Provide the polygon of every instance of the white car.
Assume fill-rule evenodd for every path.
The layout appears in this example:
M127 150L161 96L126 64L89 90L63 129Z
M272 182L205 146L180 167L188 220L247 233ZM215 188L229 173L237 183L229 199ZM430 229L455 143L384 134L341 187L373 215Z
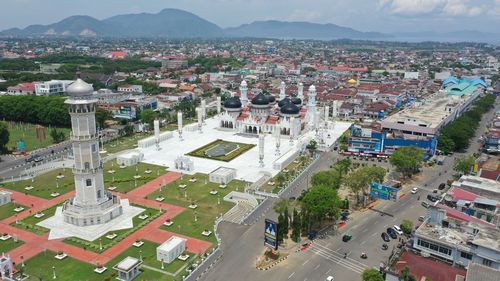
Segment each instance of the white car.
M412 194L416 194L418 190L418 189L419 188L416 187L412 188L411 192Z
M394 224L393 228L396 232L397 233L400 235L403 235L403 232L399 226L395 225Z
M328 276L326 279L326 281L334 281L334 277L332 276Z

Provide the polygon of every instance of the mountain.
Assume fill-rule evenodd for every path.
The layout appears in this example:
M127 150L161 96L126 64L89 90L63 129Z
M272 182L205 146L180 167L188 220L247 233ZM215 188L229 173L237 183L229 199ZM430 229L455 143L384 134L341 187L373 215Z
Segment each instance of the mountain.
M458 30L460 31L444 32L427 31L413 32L409 32L393 33L394 37L393 39L401 41L430 41L453 42L477 42L496 43L496 44L500 43L500 33L491 33L479 31L471 30Z
M363 32L355 30L351 28L339 26L334 24L321 24L306 22L287 22L281 21L269 20L267 21L258 21L248 24L244 24L238 27L229 28L225 29L226 34L235 37L251 37L268 38L319 39L323 40L338 39L382 39L391 37L390 35L374 32Z
M22 29L14 28L0 32L0 36L4 37L8 36L15 37L50 36L88 36L111 37L156 37L179 38L191 38L200 37L207 38L220 37L224 35L223 31L220 27L191 13L182 10L172 9L165 9L156 14L146 13L121 15L112 17L104 20L100 20L87 16L73 16L56 23L48 25L32 25Z

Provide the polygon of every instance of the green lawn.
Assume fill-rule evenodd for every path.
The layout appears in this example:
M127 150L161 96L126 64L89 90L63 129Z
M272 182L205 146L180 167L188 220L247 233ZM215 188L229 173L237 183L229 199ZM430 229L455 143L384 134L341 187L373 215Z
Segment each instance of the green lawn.
M42 212L46 215L41 218L37 218L36 219L35 214L33 214L21 220L17 223L15 222L11 223L12 226L26 230L40 235L44 234L49 232L49 229L36 225L38 223L54 215L57 207L62 205L60 203L59 205L55 205L49 208L42 211Z
M0 240L0 253L6 253L13 249L18 247L25 243L19 240L18 239L16 243L12 237L11 239L4 241Z
M196 174L193 176L186 176L162 188L161 192L158 190L147 197L153 200L161 196L165 198L163 202L180 206L187 207L193 202L198 206L195 210L188 208L185 211L173 218L174 223L171 227L161 226L162 229L215 243L216 241L214 234L207 237L200 234L206 229L213 231L213 226L215 219L219 214L223 214L233 207L234 204L223 200L223 197L232 191L236 190L243 191L245 183L234 179L225 189L219 187L219 184L208 182L208 176L205 174ZM219 191L216 196L209 193L213 190ZM188 185L184 190L178 187L182 184ZM194 177L197 181L193 183L188 181ZM194 221L195 212L198 220ZM220 205L218 199L220 197Z
M24 262L26 263L23 269L26 274L30 276L29 280L52 280L53 276L53 265L55 269L57 280L80 281L103 280L105 276L94 272L95 266L91 264L82 262L67 256L64 260L58 260L54 257L56 253L49 251L45 251ZM110 275L112 270L108 269Z
M14 216L17 212L14 211L15 208L21 206L20 204L10 202L1 206L0 207L0 220L2 220L9 217ZM30 208L26 206L22 206L26 209L25 210L29 209Z
M151 136L147 134L134 134L134 135L126 137L121 137L104 144L104 149L107 153L108 154L116 153L125 150L130 149L137 148L137 142L140 140L149 136Z
M187 153L187 155L197 157L210 159L228 162L239 156L249 150L256 146L253 144L247 144L243 143L231 142L219 139L218 139L195 150L191 152ZM207 153L217 147L224 147L227 146L234 146L236 149L229 149L224 155L210 156Z
M284 169L275 176L261 186L259 190L266 192L277 193L283 188L279 186L278 178L282 175L285 180L282 185L287 181L293 179L293 176L303 171L312 160L309 156L299 156L293 161ZM270 185L269 182L274 182L274 185Z
M107 188L114 184L117 188L115 191L125 193L131 190L144 184L158 177L157 175L164 175L166 171L164 167L149 164L141 163L131 167L121 168L113 161L105 163L103 172L105 187ZM74 190L74 180L71 168L64 169L58 169L35 177L34 180L26 180L4 184L5 188L47 199L52 199L51 193L56 192L61 195ZM65 178L57 179L57 175L64 175ZM28 190L24 188L31 185L34 189ZM136 174L142 176L136 180L134 177ZM149 175L144 172L149 169L151 172ZM113 170L116 172L112 174L107 171Z
M141 254L144 265L150 266L170 273L175 274L179 270L185 268L189 264L197 260L198 256L192 253L187 253L191 256L187 261L183 261L176 259L171 264L164 263L164 267L165 268L161 269L161 262L156 260L156 249L160 244L144 240L144 244L140 247L136 247L132 246L116 257L107 264L106 267L111 268L128 256L134 257L140 260ZM144 269L145 271L139 276L139 280L146 278L145 276L153 273L158 274L158 277L154 276L156 278L163 280L173 280L173 276L167 275L150 270ZM179 272L178 277L182 276L186 272L183 270Z
M137 216L133 218L133 223L134 227L130 229L119 230L110 232L105 234L100 238L93 241L88 241L78 238L72 237L62 240L66 243L95 252L100 253L113 246L134 232L138 230L143 227L156 218L162 214L156 209L148 208L144 206L134 205L135 206L146 209L142 213ZM105 237L106 235L115 233L118 236L111 240ZM141 214L147 214L150 216L144 220L138 218ZM100 240L102 243L102 250L100 250Z
M40 148L46 147L54 143L50 134L51 129L47 127L45 129L45 139L37 139L35 129L36 125L30 124L16 125L16 122L7 122L9 130L9 141L7 145L8 148L14 151L17 147L16 142L19 140L23 140L25 143L25 147L26 151L31 151ZM63 131L68 139L69 138L70 129L66 128L56 128L59 130ZM39 131L40 136L42 136L41 131Z

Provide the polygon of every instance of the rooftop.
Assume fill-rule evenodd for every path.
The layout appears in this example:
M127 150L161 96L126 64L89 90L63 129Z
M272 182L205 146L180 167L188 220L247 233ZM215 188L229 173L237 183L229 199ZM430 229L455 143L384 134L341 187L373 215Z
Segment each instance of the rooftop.
M500 275L500 270L497 270L493 268L475 263L470 263L468 267L466 278L467 281L496 281Z
M133 257L128 256L112 268L114 268L114 269L127 272L139 265L143 262Z
M185 244L186 240L186 239L180 237L174 236L173 236L170 238L162 244L156 249L166 251L170 251L176 247L180 244L184 242Z

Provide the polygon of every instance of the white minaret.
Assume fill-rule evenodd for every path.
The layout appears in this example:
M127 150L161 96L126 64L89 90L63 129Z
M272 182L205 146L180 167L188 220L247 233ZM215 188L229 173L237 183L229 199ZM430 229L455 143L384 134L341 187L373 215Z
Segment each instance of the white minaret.
M275 155L278 156L282 153L280 153L281 133L281 127L279 123L277 124L276 125L274 134L275 138L276 146Z
M279 99L282 100L286 97L286 86L284 81L283 80L280 84L280 88Z
M333 101L332 112L332 118L335 119L338 115L338 101L336 100Z
M264 167L264 161L263 163L264 155L264 144L265 138L264 134L259 134L259 161L260 167Z
M183 140L182 136L183 124L183 116L182 111L178 111L177 114L178 130L180 140Z
M312 114L315 110L316 106L316 89L314 85L312 85L309 87L308 96L308 105L307 103L308 111L310 111Z
M201 134L202 132L202 122L203 116L202 109L199 107L197 107L196 110L197 114L198 126L198 130Z
M248 101L248 91L247 84L245 80L243 80L240 85L240 99L243 107L247 105Z
M220 114L221 112L221 97L219 96L217 96L217 114Z
M325 106L324 109L324 121L325 123L329 121L328 118L329 120L329 112L330 110L329 106Z
M154 120L154 133L156 145L157 150L160 150L160 145L159 147L160 139L160 133L159 120Z
M298 93L297 98L300 98L304 103L304 96L303 89L304 91L304 86L302 82L300 82L298 86Z
M76 191L75 196L71 198L64 204L63 213L65 222L80 226L94 225L105 223L121 215L123 213L119 198L104 189L103 170L103 164L100 158L99 153L98 135L96 131L95 113L97 99L93 97L93 87L79 78L68 87L67 92L70 98L65 101L69 106L72 127L71 138L75 164L73 169Z
M205 124L206 114L206 101L207 100L203 99L201 101L202 118L203 124Z
M295 126L296 120L295 122L295 117L292 116L290 119L290 133L289 138L291 146L293 143L293 142L295 135Z

